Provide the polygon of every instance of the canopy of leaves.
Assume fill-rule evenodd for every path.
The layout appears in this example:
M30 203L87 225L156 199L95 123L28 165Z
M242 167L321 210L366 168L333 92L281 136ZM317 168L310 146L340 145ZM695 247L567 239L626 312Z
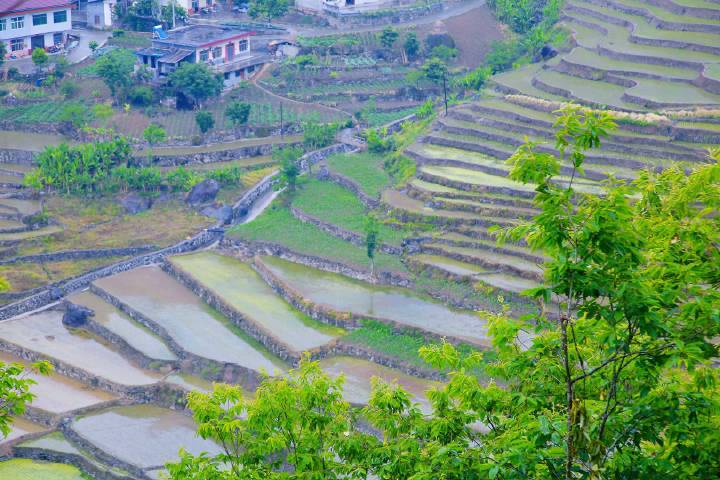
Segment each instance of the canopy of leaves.
M9 433L13 417L16 417L24 413L27 405L31 402L34 396L30 391L31 386L37 383L35 381L27 377L29 371L21 364L6 363L0 362L0 438L6 437ZM47 362L36 362L29 369L47 376L52 372L52 366Z
M261 19L270 22L276 18L281 17L287 13L289 9L289 0L251 0L248 11L248 15L254 19Z
M248 121L251 109L251 105L248 103L238 101L234 101L228 105L225 111L225 115L231 120L234 125L242 125L247 123Z
M215 126L215 120L211 112L207 111L198 111L195 116L196 124L197 122L198 127L203 134L207 132Z
M183 62L169 77L170 82L175 91L183 94L195 102L200 103L209 98L216 97L221 93L223 86L223 80L222 76L211 71L205 64L199 63L191 63Z
M124 49L115 49L101 56L97 61L95 67L97 73L103 80L111 91L112 95L116 97L124 92L132 83L132 75L136 59L134 55L130 50Z
M42 48L35 48L32 52L31 58L34 65L40 68L46 65L49 60L49 56L46 51Z

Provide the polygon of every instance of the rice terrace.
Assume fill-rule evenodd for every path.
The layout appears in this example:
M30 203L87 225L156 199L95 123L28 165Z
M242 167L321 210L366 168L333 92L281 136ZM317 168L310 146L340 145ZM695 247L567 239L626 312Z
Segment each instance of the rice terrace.
M720 0L69 0L0 0L0 480L295 479L720 479Z

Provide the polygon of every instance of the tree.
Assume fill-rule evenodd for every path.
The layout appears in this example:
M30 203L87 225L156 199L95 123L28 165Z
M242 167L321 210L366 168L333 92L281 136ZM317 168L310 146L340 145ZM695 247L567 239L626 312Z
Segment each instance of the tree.
M280 164L280 177L283 185L289 188L290 192L294 192L297 184L297 178L300 174L300 167L297 163L302 155L302 150L298 147L286 147L275 151L274 151L272 155L273 160Z
M104 54L97 60L95 65L97 73L103 80L110 90L118 105L122 104L128 89L132 84L132 73L134 69L135 62L135 58L132 53L124 49L117 49Z
M83 103L77 102L70 102L63 105L62 109L58 117L58 120L71 124L76 129L80 129L89 124L92 119L92 113Z
M97 49L99 46L98 42L94 40L91 40L88 45L92 52L94 53Z
M548 256L543 284L526 292L547 304L543 312L517 317L504 312L485 314L495 354L488 360L479 352L464 354L448 342L421 347L421 356L434 367L450 371L447 383L427 393L433 412L426 416L403 389L375 380L367 407L360 412L367 435L339 403L337 386L307 360L289 376L264 380L255 401L238 410L239 388L217 386L214 394L193 394L191 404L201 434L226 444L225 453L214 457L184 455L180 464L168 466L173 479L309 478L450 479L623 479L650 478L715 479L720 468L720 372L712 366L720 351L714 340L720 331L720 149L711 151L711 161L687 173L685 165L672 166L661 172L645 171L631 184L610 179L599 193L576 188L588 150L597 148L614 125L608 115L571 106L560 112L556 125L557 156L528 141L509 159L511 180L534 185L539 214L530 221L496 232L500 242L521 240ZM473 372L481 363L491 382L482 382ZM559 177L562 165L571 170Z
M5 43L1 41L0 42L0 67L2 67L5 63L5 58L7 54L7 48Z
M385 27L380 34L380 40L382 45L387 49L391 49L397 40L399 36L398 32L390 26Z
M447 83L448 69L446 63L434 56L423 65L423 72L426 78L436 84L441 84L443 88L444 98L445 114L447 115L448 106L447 87Z
M30 391L31 386L37 383L27 376L31 372L48 375L52 372L52 365L45 361L34 363L28 368L18 363L6 363L0 362L0 438L6 437L10 432L13 418L23 414L27 406L35 397ZM2 289L8 290L7 281L2 277Z
M152 160L152 147L158 143L163 142L167 138L166 131L160 126L154 123L150 123L143 131L143 138L147 141L149 145L148 152L148 160Z
M205 111L198 111L195 116L196 123L202 134L204 134L214 127L215 123L214 117L213 117L211 112Z
M329 146L334 142L336 134L338 130L338 125L334 123L326 123L324 124L312 121L303 122L303 145L307 151L315 150Z
M225 111L225 115L230 119L235 126L240 125L247 124L249 117L251 109L251 105L247 103L238 101L234 101L228 105Z
M202 102L210 98L219 96L223 88L223 79L221 75L211 72L205 64L199 63L190 63L184 62L169 77L170 83L177 93L181 93L189 98L197 105L202 105Z
M376 248L379 242L379 224L377 219L374 215L370 214L366 216L364 225L366 250L368 258L370 262L370 274L373 278L375 274L375 262L374 264Z
M415 32L408 32L405 37L403 47L406 54L409 59L414 59L418 54L420 50L420 43Z
M270 23L271 23L273 19L281 17L287 13L289 9L289 4L288 0L251 0L248 11L249 16L254 19L263 19Z
M40 72L44 66L49 62L49 56L46 51L42 48L35 48L32 52L31 58L33 63Z

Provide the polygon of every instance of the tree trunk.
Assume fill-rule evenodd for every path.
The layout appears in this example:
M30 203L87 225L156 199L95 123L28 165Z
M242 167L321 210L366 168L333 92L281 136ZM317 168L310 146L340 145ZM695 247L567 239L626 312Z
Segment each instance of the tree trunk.
M567 455L565 469L565 480L572 480L572 469L574 462L574 404L574 386L572 380L569 355L568 342L568 325L570 318L562 315L560 318L561 335L562 355L563 364L565 371L566 393L567 423L566 441Z

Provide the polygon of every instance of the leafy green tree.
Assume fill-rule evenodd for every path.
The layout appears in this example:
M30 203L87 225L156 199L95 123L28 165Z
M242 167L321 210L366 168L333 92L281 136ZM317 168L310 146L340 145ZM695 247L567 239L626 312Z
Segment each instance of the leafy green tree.
M7 54L7 47L5 43L1 41L0 42L0 67L2 67L5 63L5 58Z
M225 115L231 120L234 126L247 124L251 110L251 105L247 103L238 101L234 101L228 105L225 111Z
M375 255L379 240L379 223L377 219L373 214L368 214L365 219L364 229L365 235L365 243L367 255L370 262L370 274L373 278L375 274Z
M448 104L447 86L448 80L448 68L446 63L442 60L434 56L423 65L422 69L424 76L430 81L443 87L444 99L445 113L447 116Z
M70 66L66 56L62 55L57 55L52 59L53 65L54 63L53 70L53 75L59 78L63 78L67 72L67 71Z
M49 61L49 56L46 51L42 48L35 48L32 52L31 58L33 63L40 72L43 67L47 65Z
M214 127L215 123L215 120L211 112L207 111L198 111L195 116L196 123L202 134L204 134Z
M353 414L349 404L342 397L342 379L334 380L325 375L316 362L310 362L306 359L286 376L267 378L258 388L252 400L244 398L240 387L218 384L211 393L191 392L188 397L188 404L199 427L198 432L201 437L215 441L222 447L224 453L213 457L182 452L179 463L166 465L170 476L176 480L223 479L280 479L301 478L330 479L347 470L338 457L338 452L354 434ZM282 473L281 468L293 473Z
M399 36L398 32L390 26L385 27L380 34L380 40L382 45L387 49L391 49L397 40Z
M222 76L211 71L205 64L199 63L190 63L184 62L169 77L170 82L175 91L188 97L199 106L207 99L219 96L223 88L223 80Z
M99 46L98 42L94 40L91 40L88 45L92 52L94 53L97 49Z
M315 150L329 146L334 142L336 134L339 128L337 124L333 123L325 123L325 124L312 121L303 122L303 144L306 150Z
M459 84L466 89L475 90L481 90L492 74L492 71L490 67L479 67L465 75L459 80Z
M123 49L115 49L103 55L97 60L95 65L97 73L103 80L110 90L118 105L122 104L126 95L127 91L132 84L132 73L134 69L135 61L135 57L129 50Z
M154 123L150 123L143 131L143 138L147 141L149 145L148 152L148 160L152 160L153 153L152 152L153 146L157 144L166 140L167 136L165 129L158 125Z
M273 19L281 17L287 13L289 9L289 0L251 0L249 5L248 14L252 19L261 19L271 23Z
M78 84L74 81L70 79L67 79L60 84L59 92L67 99L74 97L78 94L79 90Z
M405 37L403 45L404 50L406 54L409 59L414 59L419 53L421 48L420 43L415 32L408 32Z
M13 418L23 414L27 406L35 397L30 391L31 387L37 383L28 377L28 373L33 372L48 376L53 370L52 365L46 361L33 363L29 370L21 364L0 362L0 438L6 437L10 432ZM5 291L9 289L9 284L4 278L0 278L0 290Z
M63 106L58 116L59 121L71 124L76 129L81 129L89 124L93 117L92 113L83 103L77 102L71 102L63 105Z
M297 179L301 172L298 163L299 160L302 155L302 150L298 147L287 147L273 151L272 159L280 165L280 178L283 186L286 186L290 192L294 192L296 188Z

